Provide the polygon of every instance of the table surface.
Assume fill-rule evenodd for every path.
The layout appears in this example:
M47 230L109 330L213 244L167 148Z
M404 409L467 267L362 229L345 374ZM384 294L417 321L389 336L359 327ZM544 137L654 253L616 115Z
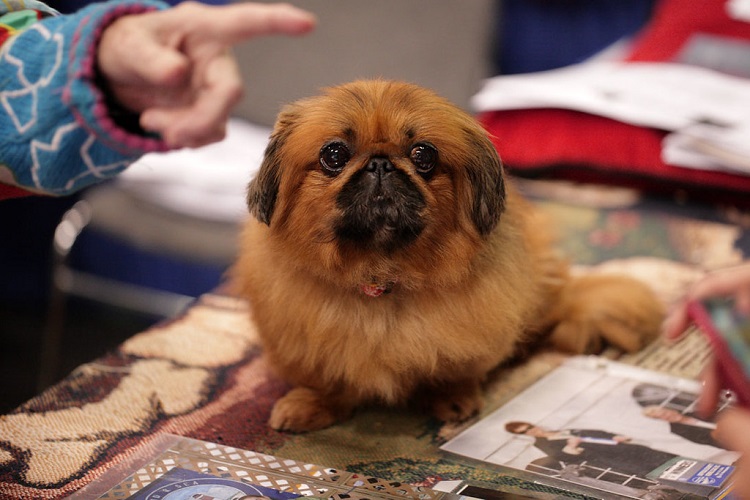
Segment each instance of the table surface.
M87 485L112 468L127 461L156 434L169 433L389 479L428 486L440 479L458 478L492 482L497 475L481 468L471 467L438 451L440 445L471 423L442 424L419 413L376 407L361 409L351 420L321 431L302 434L278 433L265 425L273 404L288 388L267 366L246 302L220 294L207 294L177 318L161 323L123 343L116 351L79 367L64 380L0 419L0 498L62 498ZM575 272L626 272L649 282L667 304L677 299L688 285L707 270L739 263L748 254L748 215L736 210L682 205L665 200L645 198L630 190L576 186L568 183L525 181L520 186L562 228L561 247L576 261ZM519 364L500 369L486 385L488 403L480 418L501 405L566 359L561 353L541 351ZM693 344L683 344L688 356L657 343L638 355L619 358L626 362L688 377L696 377L703 360ZM618 357L619 353L608 351L607 356Z

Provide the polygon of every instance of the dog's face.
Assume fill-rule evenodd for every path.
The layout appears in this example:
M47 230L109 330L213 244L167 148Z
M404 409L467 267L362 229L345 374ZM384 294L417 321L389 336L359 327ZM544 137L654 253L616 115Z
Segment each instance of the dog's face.
M259 173L249 187L248 201L250 210L300 260L299 264L325 269L326 276L338 271L343 279L360 280L366 275L402 278L395 274L439 275L439 267L466 264L449 262L453 258L464 259L474 254L486 236L494 229L504 208L504 188L501 162L482 128L466 113L429 91L410 84L381 81L362 81L332 88L323 95L288 105L280 114Z

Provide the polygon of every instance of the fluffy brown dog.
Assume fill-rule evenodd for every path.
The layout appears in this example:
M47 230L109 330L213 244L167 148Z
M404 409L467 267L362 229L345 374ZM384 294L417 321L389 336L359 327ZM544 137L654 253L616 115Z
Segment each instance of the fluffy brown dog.
M243 233L240 256L232 271L241 293L248 298L271 366L295 387L274 406L269 425L277 429L300 431L322 428L348 416L356 406L366 402L399 404L420 398L440 420L458 420L470 416L482 407L481 385L489 371L513 355L520 345L544 333L555 346L574 352L598 350L604 340L633 352L656 334L662 315L661 305L645 285L625 277L569 278L566 263L557 255L535 211L507 184L499 157L483 129L472 117L428 90L410 84L384 81L360 81L327 90L326 94L289 105L280 114L257 177L250 183L248 201L252 215Z

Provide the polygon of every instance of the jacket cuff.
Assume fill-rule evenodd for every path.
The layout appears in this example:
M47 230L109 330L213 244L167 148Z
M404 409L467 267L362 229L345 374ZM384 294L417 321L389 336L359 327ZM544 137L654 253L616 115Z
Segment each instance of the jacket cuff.
M99 42L106 27L122 16L166 9L168 5L161 2L146 0L111 2L89 6L79 13L84 16L74 34L70 46L66 85L63 90L62 99L78 121L87 129L92 131L103 144L125 156L139 156L147 152L164 151L170 149L158 135L149 134L132 125L133 119L137 119L137 115L127 113L108 97L106 87L99 78L96 55Z

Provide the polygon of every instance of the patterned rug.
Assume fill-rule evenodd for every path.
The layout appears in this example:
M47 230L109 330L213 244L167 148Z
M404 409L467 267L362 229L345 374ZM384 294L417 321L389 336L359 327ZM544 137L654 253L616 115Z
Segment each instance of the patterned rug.
M509 480L496 472L473 466L438 451L440 445L471 423L445 426L421 414L377 407L362 409L349 421L321 431L304 434L278 433L265 426L273 403L288 389L267 367L245 302L216 293L204 296L180 316L133 337L114 352L78 368L64 380L7 415L0 416L0 498L64 498L136 455L155 435L169 433L387 479L428 486L440 480L467 479L493 484ZM646 280L668 304L680 296L686 285L709 269L739 263L747 253L749 216L733 210L686 206L662 200L643 199L633 191L576 186L562 183L523 182L521 188L559 223L562 247L576 263L576 272L626 272ZM487 386L488 403L481 418L558 365L565 357L555 352L537 352L522 363L499 369ZM621 360L694 378L704 359L677 363L678 356L657 343L638 355Z

